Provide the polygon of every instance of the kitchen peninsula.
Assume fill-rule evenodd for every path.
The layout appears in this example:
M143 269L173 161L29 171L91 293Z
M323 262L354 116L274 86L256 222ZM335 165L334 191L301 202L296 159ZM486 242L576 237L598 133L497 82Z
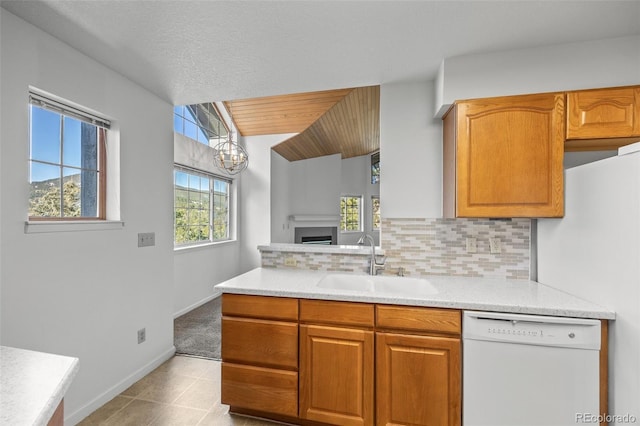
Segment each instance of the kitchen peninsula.
M487 311L613 320L615 313L593 303L534 281L450 276L429 276L428 280L437 292L423 296L396 295L392 292L372 292L354 291L319 287L318 283L333 272L270 268L257 268L214 287L224 293L356 302L375 303L385 303L397 305L458 309L470 309ZM362 276L354 273L354 277Z
M231 406L232 412L299 424L432 424L455 426L461 425L462 409L463 310L519 314L535 316L601 319L600 354L592 365L600 369L600 409L607 410L607 322L615 318L615 313L587 301L534 281L448 276L407 277L367 275L363 274L264 267L252 270L216 286L223 293L222 314L222 402Z

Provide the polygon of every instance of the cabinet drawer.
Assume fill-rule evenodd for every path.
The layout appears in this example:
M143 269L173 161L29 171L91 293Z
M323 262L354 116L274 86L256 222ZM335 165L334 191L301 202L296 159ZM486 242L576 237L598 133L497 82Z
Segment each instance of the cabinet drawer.
M227 405L259 411L295 417L298 415L298 376L296 372L232 364L224 362L222 365L221 402Z
M377 327L381 328L439 333L456 334L461 334L461 315L459 310L430 308L376 305L377 313Z
M228 294L223 294L222 299L222 315L281 320L285 320L298 321L298 299L289 298Z
M300 300L300 319L301 321L325 324L348 325L366 327L374 327L374 305L362 303L341 302L314 300Z
M222 357L224 361L243 363L297 370L298 366L298 323L279 322L275 321L229 317L222 317Z

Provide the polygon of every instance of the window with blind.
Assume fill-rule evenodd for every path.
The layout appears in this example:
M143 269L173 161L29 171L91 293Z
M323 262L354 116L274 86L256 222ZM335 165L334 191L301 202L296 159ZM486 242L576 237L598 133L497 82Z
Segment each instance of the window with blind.
M182 246L229 240L230 236L229 210L231 181L215 175L177 165L174 169L174 242L176 246Z
M30 130L30 154L29 158L30 174L30 190L28 214L30 220L57 220L106 219L106 174L107 170L106 151L107 133L111 123L107 120L76 107L47 97L32 91L29 96Z

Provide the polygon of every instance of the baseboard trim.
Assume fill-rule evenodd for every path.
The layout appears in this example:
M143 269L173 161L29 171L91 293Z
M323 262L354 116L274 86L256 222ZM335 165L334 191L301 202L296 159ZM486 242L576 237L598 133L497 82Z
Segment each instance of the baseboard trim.
M169 359L175 354L176 349L173 345L168 349L150 362L127 377L94 399L84 406L67 416L64 421L65 424L74 425L78 423L102 406L118 395Z
M175 319L189 312L218 297L222 294L220 291L214 289L214 293L187 307L175 313L174 314L174 319Z

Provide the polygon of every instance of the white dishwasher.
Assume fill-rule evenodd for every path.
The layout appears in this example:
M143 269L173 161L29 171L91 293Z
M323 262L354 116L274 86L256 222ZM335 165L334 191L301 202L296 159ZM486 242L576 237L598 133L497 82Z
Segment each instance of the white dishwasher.
M565 426L591 422L583 421L599 414L599 356L601 336L600 320L465 311L463 317L463 426Z

